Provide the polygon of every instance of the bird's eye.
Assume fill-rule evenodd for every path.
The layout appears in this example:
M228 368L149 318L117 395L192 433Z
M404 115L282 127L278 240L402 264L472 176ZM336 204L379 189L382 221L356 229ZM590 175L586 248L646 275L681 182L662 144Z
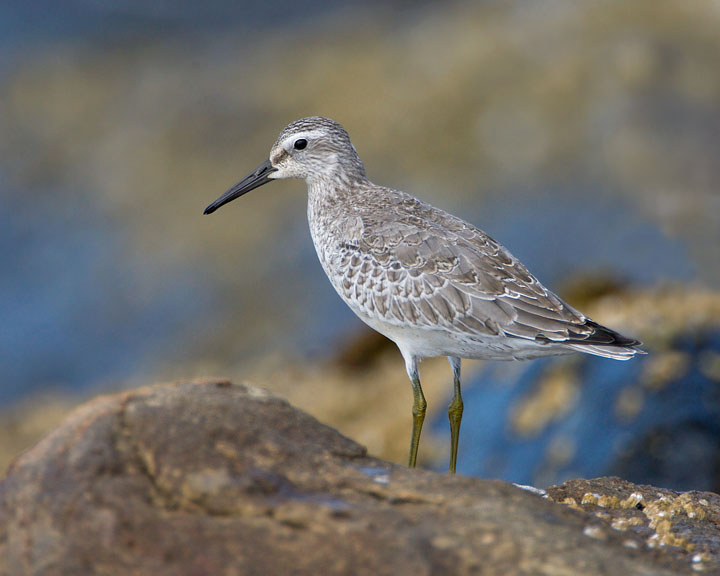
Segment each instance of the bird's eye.
M299 139L295 141L293 147L297 150L301 150L307 147L307 140L305 139Z

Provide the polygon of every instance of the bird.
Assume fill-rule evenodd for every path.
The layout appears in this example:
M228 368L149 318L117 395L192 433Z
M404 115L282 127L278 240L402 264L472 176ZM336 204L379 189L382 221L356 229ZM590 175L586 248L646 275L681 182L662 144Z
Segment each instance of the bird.
M598 324L542 285L505 247L477 227L406 192L374 184L367 178L365 168L346 130L334 120L314 115L292 122L281 131L264 162L205 208L204 214L211 214L222 206L273 180L292 178L305 180L308 194L307 213L312 240L324 272L341 298L362 321L395 343L403 357L413 392L411 436L408 467L415 468L427 403L420 383L418 363L426 357L448 357L453 375L453 395L448 410L451 438L449 473L455 474L461 421L464 408L461 391L461 359L522 360L579 352L625 361L644 352L639 341Z

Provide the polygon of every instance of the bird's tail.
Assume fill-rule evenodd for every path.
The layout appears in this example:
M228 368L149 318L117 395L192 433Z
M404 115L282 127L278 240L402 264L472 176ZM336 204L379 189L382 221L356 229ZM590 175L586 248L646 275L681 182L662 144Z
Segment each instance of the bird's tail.
M625 346L609 346L599 345L577 344L568 344L568 347L578 351L590 354L623 361L631 359L636 355L646 354L648 353L640 348Z
M580 338L571 338L566 341L566 345L575 350L590 354L618 360L627 360L639 354L646 354L646 352L638 347L643 344L638 340L626 337L589 319L584 324L594 329L590 335Z

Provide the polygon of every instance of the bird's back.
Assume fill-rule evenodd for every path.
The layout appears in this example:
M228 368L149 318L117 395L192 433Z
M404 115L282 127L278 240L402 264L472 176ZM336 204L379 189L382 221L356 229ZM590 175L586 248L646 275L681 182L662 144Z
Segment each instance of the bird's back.
M548 290L504 247L482 231L463 220L403 192L374 185L366 181L352 188L330 193L309 193L309 219L317 251L326 273L340 295L364 321L402 345L397 339L407 338L406 348L417 340L432 340L437 353L420 355L450 355L485 358L529 358L578 350L619 359L633 357L638 343L592 321Z

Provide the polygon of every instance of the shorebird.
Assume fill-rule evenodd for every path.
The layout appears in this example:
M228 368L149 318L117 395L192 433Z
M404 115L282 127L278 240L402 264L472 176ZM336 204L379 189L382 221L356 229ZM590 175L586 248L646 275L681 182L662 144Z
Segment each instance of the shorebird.
M248 192L276 179L297 178L306 180L308 195L308 218L312 239L323 269L338 294L361 320L396 343L403 357L413 391L412 420L409 466L415 468L419 443L427 405L419 379L418 364L425 357L448 356L453 372L454 392L448 411L451 433L450 473L455 473L463 404L461 392L461 358L517 360L581 352L624 361L642 352L639 342L598 324L548 290L505 247L479 229L461 219L401 191L373 184L366 176L365 169L345 129L335 121L321 117L307 117L285 126L270 151L269 158L205 209L205 215Z

